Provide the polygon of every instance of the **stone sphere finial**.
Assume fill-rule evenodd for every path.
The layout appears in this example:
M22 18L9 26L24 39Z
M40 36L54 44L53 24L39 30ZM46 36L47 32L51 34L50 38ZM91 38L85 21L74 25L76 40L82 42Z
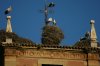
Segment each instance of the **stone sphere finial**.
M11 16L7 16L7 19L11 19Z
M90 24L94 24L95 22L95 20L91 20L90 23Z

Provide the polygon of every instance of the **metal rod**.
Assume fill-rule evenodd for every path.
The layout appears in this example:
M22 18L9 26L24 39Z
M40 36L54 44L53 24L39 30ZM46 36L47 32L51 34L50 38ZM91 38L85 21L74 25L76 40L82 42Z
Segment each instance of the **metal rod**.
M47 0L45 0L45 12L44 10L45 18L45 24L47 25L48 24L47 19L48 21L48 11Z

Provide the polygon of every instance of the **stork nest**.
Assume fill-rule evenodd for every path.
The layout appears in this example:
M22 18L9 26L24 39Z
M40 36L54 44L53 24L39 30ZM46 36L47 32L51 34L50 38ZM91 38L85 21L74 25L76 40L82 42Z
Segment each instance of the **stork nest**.
M57 26L44 26L43 28L42 37L41 42L42 40L42 44L49 45L59 45L61 42L63 38L64 40L64 35L62 31L61 32L61 28L60 30Z
M24 44L35 44L35 43L28 39L20 37L16 34L14 33L8 33L3 30L0 30L0 42L5 42L6 40L6 38L12 38L13 43Z

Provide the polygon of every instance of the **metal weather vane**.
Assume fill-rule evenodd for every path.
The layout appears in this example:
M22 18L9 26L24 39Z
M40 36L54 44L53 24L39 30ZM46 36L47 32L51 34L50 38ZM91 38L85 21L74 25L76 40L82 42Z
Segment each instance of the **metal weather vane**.
M49 18L48 17L48 12L49 10L47 9L54 7L56 5L52 2L51 2L47 4L47 0L45 0L45 7L44 11L45 19L45 24L48 25L48 23L53 22L53 24L57 25L56 24L56 23L55 19Z

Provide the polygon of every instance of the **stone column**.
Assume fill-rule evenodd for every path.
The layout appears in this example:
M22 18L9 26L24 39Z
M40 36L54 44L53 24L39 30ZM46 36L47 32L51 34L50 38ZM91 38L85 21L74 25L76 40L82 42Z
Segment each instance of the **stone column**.
M93 20L92 19L90 23L91 25L90 39L91 41L90 44L91 42L91 47L97 47L97 38L96 31L94 25L95 21Z
M12 32L11 21L11 16L7 16L7 23L6 32Z

